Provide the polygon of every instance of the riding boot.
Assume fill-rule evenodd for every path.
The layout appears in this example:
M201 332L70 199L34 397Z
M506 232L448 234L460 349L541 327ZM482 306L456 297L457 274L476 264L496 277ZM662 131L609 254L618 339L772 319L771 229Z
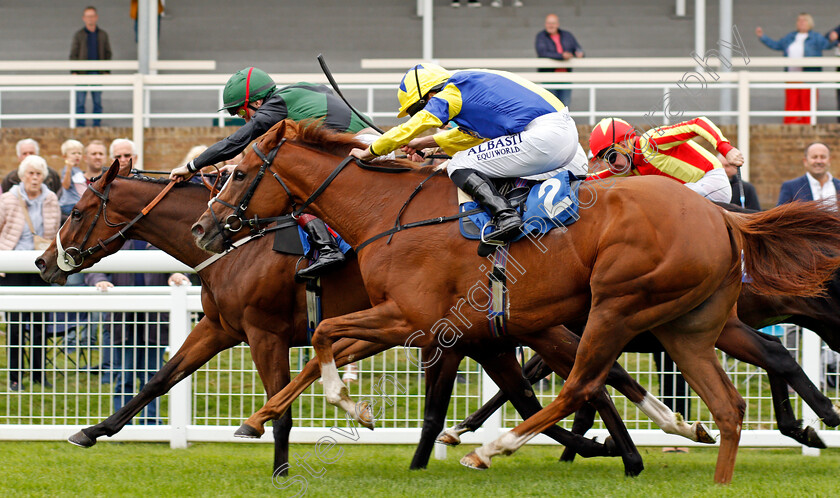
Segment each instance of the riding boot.
M485 237L489 240L504 242L508 242L517 236L523 223L521 217L506 198L499 194L492 182L474 170L465 169L457 171L451 175L451 179L466 193L473 197L476 202L487 209L493 217L493 223L497 229Z
M296 275L300 279L312 278L316 278L328 268L344 262L345 258L332 236L323 220L313 216L311 219L303 221L301 225L308 234L313 245L318 251L318 257L309 266L298 271Z

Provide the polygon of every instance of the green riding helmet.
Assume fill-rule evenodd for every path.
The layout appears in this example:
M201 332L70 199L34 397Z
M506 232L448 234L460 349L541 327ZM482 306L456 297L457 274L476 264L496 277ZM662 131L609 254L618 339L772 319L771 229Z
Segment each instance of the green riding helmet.
M265 98L273 93L276 88L276 84L266 72L254 67L248 67L237 72L231 76L224 87L223 96L224 105L220 110L226 110L232 114L247 101L248 103Z

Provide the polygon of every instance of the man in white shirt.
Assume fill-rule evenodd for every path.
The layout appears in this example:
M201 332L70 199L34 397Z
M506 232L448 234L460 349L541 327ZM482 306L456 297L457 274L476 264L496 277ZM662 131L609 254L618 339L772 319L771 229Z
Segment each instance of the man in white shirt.
M840 180L833 178L830 172L830 149L825 143L815 142L806 147L803 162L806 172L804 176L782 183L778 204L799 200L803 201L822 200L830 204L832 209L837 209L837 194L840 190Z

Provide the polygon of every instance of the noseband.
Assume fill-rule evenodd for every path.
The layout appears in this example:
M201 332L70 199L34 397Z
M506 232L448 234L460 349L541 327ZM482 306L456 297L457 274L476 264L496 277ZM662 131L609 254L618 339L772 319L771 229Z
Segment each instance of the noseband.
M58 262L61 270L69 271L82 265L85 259L100 250L107 253L107 245L120 238L126 239L125 233L151 210L171 189L176 182L172 181L134 218L129 222L114 223L108 220L106 208L109 198L111 183L106 186L103 192L97 191L91 183L86 187L101 200L100 206L79 247L73 246L63 249L60 239L60 230L56 235L56 244L59 254ZM86 245L101 215L106 225L110 227L122 227L118 232L104 240L98 239L96 244L84 250L78 248Z

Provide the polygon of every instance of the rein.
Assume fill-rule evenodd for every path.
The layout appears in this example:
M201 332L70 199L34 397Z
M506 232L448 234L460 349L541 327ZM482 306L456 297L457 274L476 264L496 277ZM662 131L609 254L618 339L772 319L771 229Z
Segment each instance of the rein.
M225 230L236 232L246 225L256 228L267 222L276 220L280 218L269 218L248 220L242 217L258 185L273 162L280 147L286 142L284 137L279 144L266 155L258 148L256 142L252 146L253 150L263 162L257 174L237 207L215 198L208 203L214 221L222 234L223 240L229 251L234 245L226 235ZM272 170L272 175L286 193L294 210L289 216L295 219L326 190L333 181L351 162L355 162L358 167L365 170L384 173L401 173L415 170L409 167L401 168L376 166L349 156L341 161L321 184L300 206L296 207L291 191L281 177ZM399 211L393 228L374 236L363 242L354 249L356 253L371 243L385 236L391 236L396 233L407 229L444 223L460 219L481 212L482 208L477 208L453 215L434 218L400 225L400 218L408 205L424 186L426 182L438 174L442 170L436 170L417 186ZM235 211L225 219L225 226L220 223L212 208L212 202L217 202ZM240 222L238 228L233 229L228 221L233 218Z
M98 239L96 244L84 250L74 247L63 248L60 239L60 230L56 235L56 246L61 257L57 259L60 268L65 271L69 271L82 265L85 259L100 250L107 252L107 245L120 238L126 239L125 233L152 210L168 193L175 185L175 181L170 181L164 188L150 203L145 206L136 217L127 222L113 223L108 220L106 208L108 203L111 184L107 185L103 192L97 191L90 183L87 188L94 193L101 201L100 206L79 247L86 245L101 215L107 226L112 227L123 226L118 232L104 240Z

